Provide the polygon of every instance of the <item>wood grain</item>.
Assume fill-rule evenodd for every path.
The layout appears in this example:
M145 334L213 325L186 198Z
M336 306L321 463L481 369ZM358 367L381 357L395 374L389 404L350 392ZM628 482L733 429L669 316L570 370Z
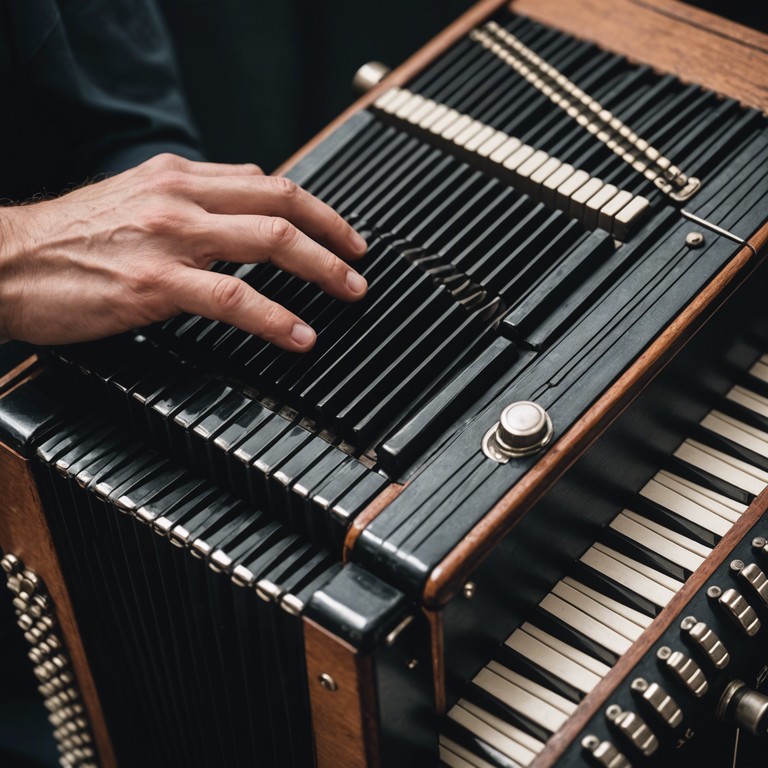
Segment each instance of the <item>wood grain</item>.
M600 708L604 707L609 697L671 624L679 619L682 612L686 610L692 598L728 557L736 545L740 543L748 531L763 515L768 507L768 489L764 489L714 549L705 562L690 578L642 635L620 659L612 669L582 701L576 711L567 721L562 728L551 737L543 750L529 768L542 768L553 765Z
M306 618L303 620L307 675L312 717L312 727L315 738L316 768L380 768L376 700L373 663L371 657L358 654L354 648L311 620ZM322 674L330 675L337 684L336 691L328 691L319 684Z
M514 11L561 30L639 63L646 64L661 72L675 74L685 82L696 83L736 99L746 106L768 112L768 36L674 0L513 0L510 7Z
M523 516L663 369L764 257L758 258L750 248L744 247L630 367L552 447L532 469L504 495L430 574L423 592L423 604L434 608L445 605L459 590L469 575L490 552L499 540L510 532ZM748 241L759 252L768 241L768 224Z
M0 487L2 491L3 510L0 514L0 545L5 553L15 554L44 581L55 607L57 618L84 705L87 711L102 768L113 768L117 766L97 692L88 664L68 591L61 573L58 557L45 518L28 461L11 449L0 443Z

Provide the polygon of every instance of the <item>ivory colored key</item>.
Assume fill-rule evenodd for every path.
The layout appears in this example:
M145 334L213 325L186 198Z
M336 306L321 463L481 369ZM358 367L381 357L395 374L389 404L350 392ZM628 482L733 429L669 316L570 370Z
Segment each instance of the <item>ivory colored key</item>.
M556 189L555 196L556 196L555 205L566 212L569 212L573 195L591 179L588 172L578 169L572 174Z
M439 754L441 761L451 768L495 768L490 763L475 755L465 748L443 735L439 737Z
M576 705L545 687L533 682L493 661L492 661L472 679L475 684L511 708L549 732L554 732L565 723L570 715L575 711Z
M682 582L671 578L637 562L606 546L596 543L585 552L579 560L611 580L626 587L650 601L658 607L664 607L682 586Z
M632 198L615 216L612 232L617 239L622 240L626 240L632 230L645 216L650 208L650 203L644 196L637 196Z
M410 99L405 102L395 113L396 117L403 120L409 120L410 116L416 112L419 108L423 106L426 100L421 96L417 94L413 94Z
M490 160L495 163L503 163L506 159L519 150L523 143L518 139L510 136L506 141L499 146L490 156Z
M646 615L619 601L602 594L602 593L585 585L577 580L570 577L566 577L561 581L567 585L589 597L635 625L641 630L645 629L652 623L652 619Z
M768 437L763 432L721 412L714 410L700 421L702 426L768 459Z
M711 550L646 518L640 516L628 510L623 510L610 524L610 528L622 534L632 541L691 572L695 571L702 564Z
M675 451L673 455L678 458L699 469L718 477L734 486L757 496L768 484L768 473L741 460L691 439L687 439Z
M488 131L488 127L476 120L471 120L461 133L454 138L454 143L458 146L463 147L467 149L470 142L474 141L474 137Z
M754 411L762 416L768 417L768 399L743 387L736 385L727 393L726 398L747 408Z
M587 228L598 228L600 210L615 197L619 190L614 184L605 184L599 189L597 193L587 200L584 206L583 220Z
M763 355L750 369L750 374L759 379L765 382L768 382L768 355Z
M456 120L443 130L441 134L444 139L448 141L454 141L456 137L462 133L472 122L472 118L465 114L460 114L460 116Z
M603 182L596 178L589 178L589 180L575 191L571 197L569 212L572 217L579 218L583 216L586 203L590 199L604 186Z
M529 736L516 727L485 711L465 699L460 699L454 707L449 711L448 716L495 749L515 761L523 765L528 765L543 747L543 743L536 739Z
M477 154L481 157L486 158L491 157L495 151L499 149L504 143L510 140L510 137L502 131L495 131L491 136L480 145L477 150Z
M574 166L564 162L558 169L544 180L542 186L543 190L542 194L544 203L551 206L557 205L557 189L567 181L575 172Z
M449 107L444 114L428 128L434 135L442 136L448 127L454 123L462 117L461 113Z
M563 681L584 694L589 693L602 677L590 671L558 651L519 628L505 641L506 645L533 664L553 674Z
M570 602L567 602L554 593L550 593L540 601L539 607L561 621L587 638L620 657L625 652L633 645L631 641Z
M450 110L444 105L438 104L433 110L429 112L419 121L418 126L425 130L431 131L435 123L436 123Z
M532 637L555 650L559 653L600 677L604 677L611 668L602 662L562 641L529 622L524 622L520 628Z
M402 90L394 86L381 94L377 99L374 104L375 107L388 112L390 111L390 106L398 97Z
M481 154L481 148L498 132L490 126L484 125L480 130L469 138L464 145L465 149L469 151Z
M526 144L522 144L513 154L506 158L502 164L504 168L510 171L515 171L529 158L534 154L535 150L530 146Z

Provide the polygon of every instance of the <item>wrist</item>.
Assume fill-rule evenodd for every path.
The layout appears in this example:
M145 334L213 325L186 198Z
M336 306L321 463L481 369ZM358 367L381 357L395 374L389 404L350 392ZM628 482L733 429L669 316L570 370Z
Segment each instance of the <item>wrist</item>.
M23 220L26 214L22 206L0 206L0 343L14 338L13 328L21 309L21 273L23 268L24 254L23 235L24 229Z

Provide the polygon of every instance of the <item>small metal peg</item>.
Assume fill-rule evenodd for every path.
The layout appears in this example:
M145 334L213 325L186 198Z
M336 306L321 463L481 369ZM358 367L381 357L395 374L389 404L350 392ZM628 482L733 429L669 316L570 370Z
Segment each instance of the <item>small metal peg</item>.
M722 589L718 586L714 585L709 587L706 591L707 596L712 599L718 599L722 594Z
M744 569L745 564L742 560L738 559L734 559L730 564L730 568L732 571L737 573Z
M383 80L388 75L391 70L383 63L376 61L371 61L361 66L354 75L353 82L353 88L359 93L365 93L371 90Z
M476 585L473 581L468 581L463 585L462 592L462 596L467 600L471 599L475 596L476 592Z
M499 421L487 431L482 440L482 450L487 457L499 463L507 463L510 458L519 458L534 454L542 449L551 441L553 434L553 424L546 410L540 404L530 401L517 401L506 406L502 412Z
M335 680L332 676L326 673L322 673L319 677L319 683L323 689L330 692L334 692L338 689L338 685Z
M418 664L418 659L415 658L411 658L406 664L406 668L411 671L417 668Z
M702 233L693 231L687 234L685 242L689 248L697 248L701 247L704 243L704 237Z

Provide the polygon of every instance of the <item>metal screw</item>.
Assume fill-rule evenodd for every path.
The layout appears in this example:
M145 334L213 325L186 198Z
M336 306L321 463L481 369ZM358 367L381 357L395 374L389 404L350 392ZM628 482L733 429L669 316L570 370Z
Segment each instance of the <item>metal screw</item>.
M745 563L739 559L734 559L730 564L730 569L735 572L739 572L745 567Z
M409 660L406 664L407 669L409 670L413 670L417 668L418 664L418 659L414 658Z
M616 720L622 713L620 706L613 704L607 707L605 714L607 719L612 722Z
M754 538L751 543L753 548L760 549L764 547L768 544L768 540L764 537L760 536Z
M319 677L319 681L322 688L327 691L332 692L338 691L338 686L334 678L330 675L326 673L322 673Z
M647 681L643 678L638 677L633 680L630 686L632 690L642 693L648 689L649 685Z
M583 737L581 744L583 748L587 750L592 751L600 744L600 739L596 736L591 734Z
M718 586L714 585L709 587L706 591L707 596L712 599L718 599L722 594L722 589Z
M471 599L475 596L476 592L476 585L473 581L469 581L464 584L462 590L462 594L465 599Z
M657 650L657 656L660 660L665 661L673 654L670 648L666 646L663 646Z
M702 233L698 232L690 232L686 237L686 245L691 248L697 248L701 247L704 243L704 237Z

